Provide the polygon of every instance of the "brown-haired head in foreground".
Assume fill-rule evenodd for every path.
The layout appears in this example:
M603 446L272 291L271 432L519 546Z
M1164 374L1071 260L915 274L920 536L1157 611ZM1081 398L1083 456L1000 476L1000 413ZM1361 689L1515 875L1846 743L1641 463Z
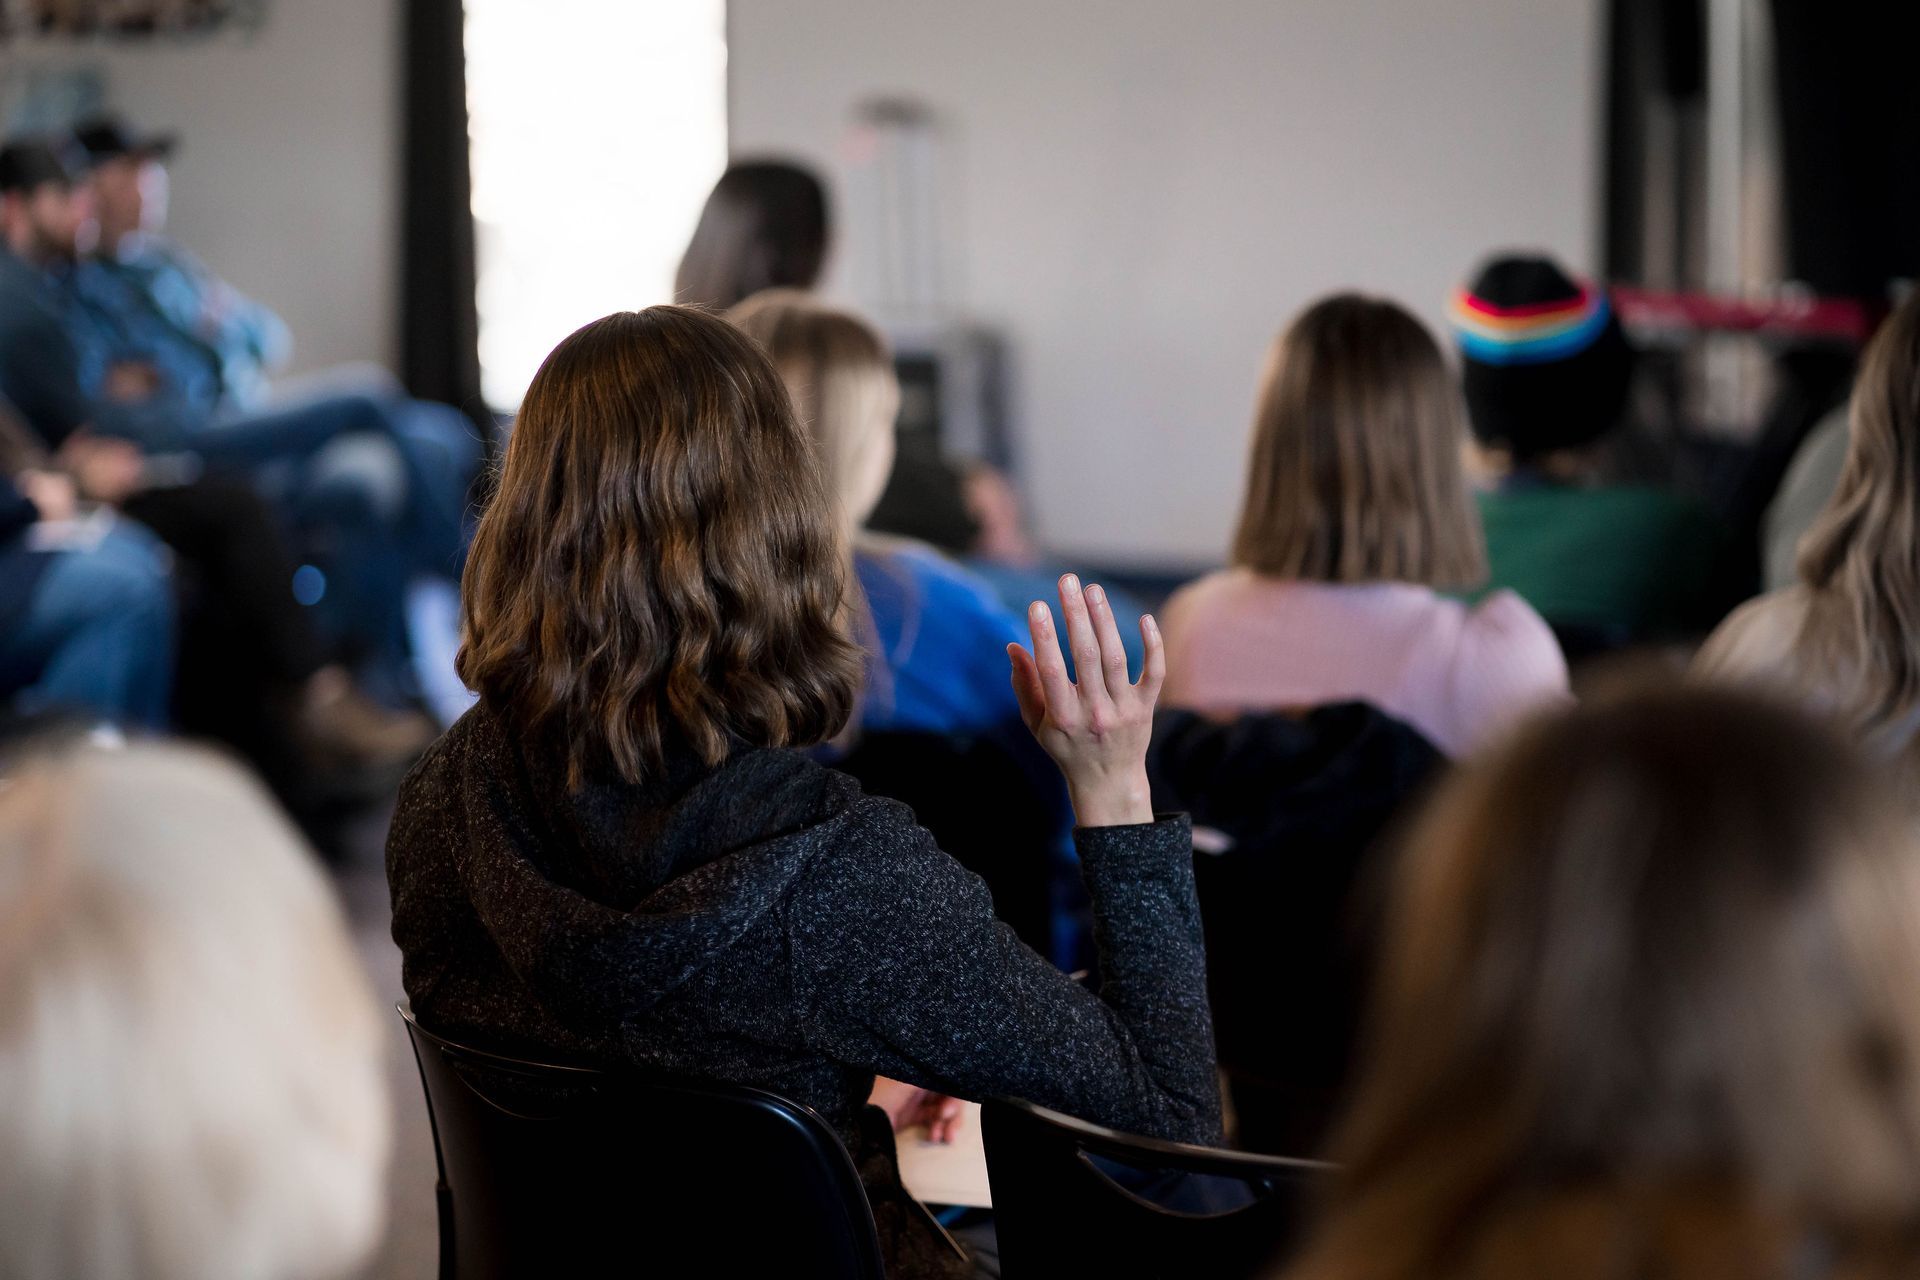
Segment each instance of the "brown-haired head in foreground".
M1460 463L1466 423L1459 390L1434 340L1418 320L1392 302L1343 293L1324 299L1300 314L1277 339L1269 355L1255 417L1245 500L1231 553L1234 563L1264 575L1324 581L1405 581L1445 588L1477 586L1487 575L1482 535Z
M1797 571L1813 595L1797 653L1815 685L1857 691L1839 711L1870 741L1886 737L1898 748L1913 731L1912 718L1920 706L1920 290L1915 290L1883 324L1865 352L1851 398L1849 451L1834 496L1801 542Z
M1340 1165L1322 1226L1289 1280L1603 1280L1760 1280L1920 1273L1920 864L1920 851L1885 782L1846 742L1798 713L1730 691L1645 689L1542 721L1448 781L1409 836L1394 887L1363 1075L1329 1154ZM1810 1255L1832 1265L1797 1271Z
M800 423L812 436L831 490L850 532L863 525L882 495L892 467L900 393L890 351L880 333L856 315L821 302L799 290L776 289L759 292L728 311L727 318L762 346L785 381Z
M463 579L464 635L457 665L463 681L527 736L559 735L574 775L606 768L630 782L661 765L675 740L714 764L736 746L807 746L841 730L859 683L859 654L843 629L846 581L833 514L812 449L767 358L750 339L720 318L684 307L658 306L596 320L565 339L542 364L525 395L493 497L478 527Z

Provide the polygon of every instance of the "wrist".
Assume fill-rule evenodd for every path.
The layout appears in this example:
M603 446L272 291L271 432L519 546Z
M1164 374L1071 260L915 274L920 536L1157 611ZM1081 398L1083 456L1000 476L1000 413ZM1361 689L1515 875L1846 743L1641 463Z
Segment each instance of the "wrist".
M1143 766L1125 774L1095 779L1069 779L1069 793L1076 824L1082 827L1095 827L1146 824L1155 820L1151 792Z

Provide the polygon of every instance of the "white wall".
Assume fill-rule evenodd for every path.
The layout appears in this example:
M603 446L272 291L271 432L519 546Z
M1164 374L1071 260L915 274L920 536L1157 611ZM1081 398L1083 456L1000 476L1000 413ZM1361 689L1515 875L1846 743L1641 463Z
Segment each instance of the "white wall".
M851 104L876 92L913 96L934 108L946 128L942 151L963 308L1009 334L1018 364L1017 403L1032 506L1044 538L1065 550L1162 561L1219 557L1234 513L1255 382L1266 344L1289 315L1318 293L1348 285L1394 294L1436 325L1447 292L1486 249L1505 244L1542 245L1586 269L1596 240L1598 33L1594 0L808 0L731 0L732 148L798 154L840 173Z
M8 51L9 72L78 65L102 69L111 102L140 126L178 131L183 142L173 164L173 233L237 286L279 310L295 333L295 370L357 360L394 363L396 338L399 203L398 50L400 9L396 0L279 0L269 6L266 24L252 37L228 35L191 43L87 44L25 42Z

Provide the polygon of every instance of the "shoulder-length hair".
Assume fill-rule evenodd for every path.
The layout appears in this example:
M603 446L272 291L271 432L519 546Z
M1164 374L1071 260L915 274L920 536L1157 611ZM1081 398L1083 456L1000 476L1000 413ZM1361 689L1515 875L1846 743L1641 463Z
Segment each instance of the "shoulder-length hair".
M756 160L731 163L710 193L676 273L675 301L721 312L760 290L779 287L810 289L818 282L829 244L830 218L825 186L811 170L785 160Z
M1840 712L1870 741L1898 749L1911 737L1920 703L1920 292L1914 293L1885 322L1865 352L1851 400L1849 449L1835 494L1802 541L1797 565L1800 578L1811 591L1810 606L1795 649L1808 678L1843 691Z
M1445 784L1408 838L1394 879L1363 1074L1329 1153L1338 1166L1324 1224L1289 1280L1598 1280L1613 1276L1785 1280L1796 1249L1828 1250L1832 1276L1916 1274L1920 1261L1920 1103L1920 847L1889 782L1836 734L1803 714L1729 690L1649 690L1625 694L1542 721Z
M1246 495L1232 549L1233 562L1263 575L1325 581L1405 581L1445 588L1475 586L1487 573L1481 528L1465 482L1460 455L1466 432L1460 392L1433 338L1415 318L1390 301L1343 294L1323 299L1298 316L1277 339L1269 356L1254 422Z
M457 670L470 688L529 737L558 734L573 777L607 766L628 782L662 766L676 741L716 764L736 746L803 746L831 738L847 720L859 681L859 654L844 631L847 573L815 456L772 366L752 341L724 320L687 307L659 306L596 320L559 343L531 381L504 459L497 489L476 533L463 578L464 632Z
M761 291L730 310L726 317L762 346L783 378L801 425L809 431L850 532L863 524L881 497L890 469L900 392L890 352L884 338L863 319L790 288Z

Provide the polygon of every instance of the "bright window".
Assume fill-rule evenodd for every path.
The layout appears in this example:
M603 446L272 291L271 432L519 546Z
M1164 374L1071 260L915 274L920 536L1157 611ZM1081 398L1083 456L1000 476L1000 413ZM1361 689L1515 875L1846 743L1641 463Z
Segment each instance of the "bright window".
M543 357L569 332L600 315L671 300L674 272L704 199L727 160L725 0L674 0L670 3L600 0L467 0L465 31L478 282L479 342L484 394L495 409L513 410Z

